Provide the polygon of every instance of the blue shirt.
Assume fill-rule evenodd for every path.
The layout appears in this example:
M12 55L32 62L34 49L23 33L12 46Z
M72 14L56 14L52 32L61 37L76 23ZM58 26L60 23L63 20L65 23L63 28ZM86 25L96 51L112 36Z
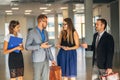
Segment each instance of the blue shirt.
M41 31L37 26L36 28L40 34L42 38L42 42L45 42L45 38L44 29Z

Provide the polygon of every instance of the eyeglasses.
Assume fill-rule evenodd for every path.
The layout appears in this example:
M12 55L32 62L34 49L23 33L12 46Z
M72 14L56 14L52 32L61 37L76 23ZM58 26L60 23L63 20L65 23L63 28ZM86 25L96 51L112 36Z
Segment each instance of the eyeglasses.
M43 20L41 21L47 23L47 19L44 18L40 20Z
M64 24L63 22L63 26L67 25L68 24Z
M48 22L45 20L41 20L46 23Z

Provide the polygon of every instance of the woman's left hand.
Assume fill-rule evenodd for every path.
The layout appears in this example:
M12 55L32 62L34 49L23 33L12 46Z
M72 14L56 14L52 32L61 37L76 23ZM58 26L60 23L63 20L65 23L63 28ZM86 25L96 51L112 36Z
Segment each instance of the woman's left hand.
M70 47L61 47L65 50L70 50Z

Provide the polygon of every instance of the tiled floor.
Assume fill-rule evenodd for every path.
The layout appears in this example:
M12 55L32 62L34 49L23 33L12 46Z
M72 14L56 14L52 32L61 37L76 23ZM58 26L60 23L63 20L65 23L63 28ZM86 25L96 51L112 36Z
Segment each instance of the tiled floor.
M85 53L84 49L79 48L77 51L78 52L77 55L78 55L77 58L78 59L77 62L77 67L78 67L77 71L78 77L77 75L77 80L91 80L91 69L92 69L91 65L92 67L91 58L85 57ZM25 51L23 52L24 54L24 63L25 67L24 80L33 80L32 77L33 79L33 74L32 65L31 56L30 52ZM2 52L1 50L0 57L0 80L9 80L9 72L7 63L7 59L8 55L6 55L6 56L2 54ZM53 48L52 47L52 51L55 56L56 54L55 53L55 49ZM120 69L119 67L115 68L113 69L117 71L118 71L118 68Z

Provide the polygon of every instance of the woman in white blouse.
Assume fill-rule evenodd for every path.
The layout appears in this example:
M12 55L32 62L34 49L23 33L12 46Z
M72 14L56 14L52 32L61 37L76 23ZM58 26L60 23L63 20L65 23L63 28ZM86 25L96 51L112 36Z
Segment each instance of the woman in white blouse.
M9 25L9 33L6 37L5 35L4 42L4 47L3 48L4 54L9 54L8 64L9 66L10 76L10 80L17 80L18 79L19 80L23 80L24 70L24 65L23 56L21 50L25 49L23 48L23 44L22 39L23 39L21 34L19 33L20 31L20 25L18 21L12 20Z

